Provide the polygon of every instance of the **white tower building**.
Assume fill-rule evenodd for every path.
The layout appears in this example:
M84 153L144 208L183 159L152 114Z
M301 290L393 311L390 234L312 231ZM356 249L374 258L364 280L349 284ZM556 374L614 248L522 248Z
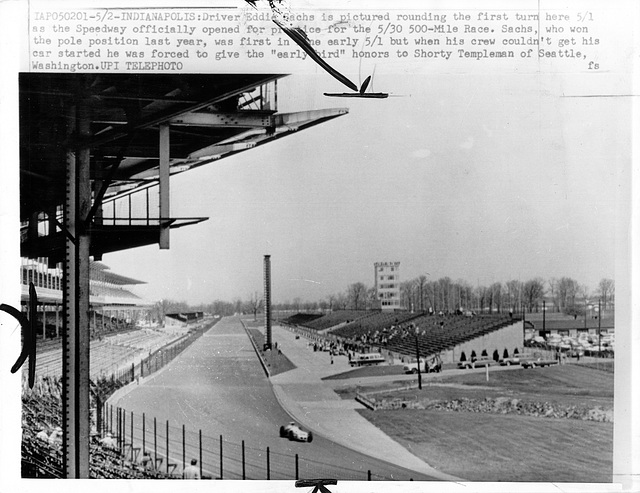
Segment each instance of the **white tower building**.
M374 270L376 294L376 298L380 303L381 310L393 310L401 308L400 299L400 279L399 268L400 262L376 262L374 265Z

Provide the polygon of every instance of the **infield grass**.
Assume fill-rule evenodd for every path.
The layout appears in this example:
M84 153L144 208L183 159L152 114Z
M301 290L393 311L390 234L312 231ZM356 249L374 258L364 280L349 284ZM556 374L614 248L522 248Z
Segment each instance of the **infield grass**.
M413 453L438 470L472 481L612 482L613 424L580 420L470 412L409 409L358 411L366 418ZM464 398L475 399L506 397L532 401L613 409L613 373L578 365L563 365L529 370L517 369L490 373L489 382L484 372L456 372L428 381L421 390L414 388L394 391L392 387L406 386L406 381L357 387L360 392L376 391L375 398L447 400ZM354 398L356 387L337 389L343 398Z
M521 416L405 409L400 411L378 411L360 410L362 415L417 456L440 471L471 481L564 482L612 482L613 428L612 423L602 423L565 419L552 419Z

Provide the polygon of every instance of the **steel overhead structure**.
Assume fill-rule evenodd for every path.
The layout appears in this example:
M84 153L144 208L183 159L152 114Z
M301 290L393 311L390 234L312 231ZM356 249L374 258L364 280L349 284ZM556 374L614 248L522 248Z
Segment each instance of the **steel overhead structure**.
M312 110L286 114L278 113L277 102L279 74L114 74L24 73L20 75L20 190L21 256L30 258L47 257L50 267L62 262L64 279L63 380L64 469L66 478L89 478L90 403L89 397L89 273L91 259L100 260L103 254L153 244L169 249L169 230L205 221L207 217L181 218L170 215L170 176L240 153L348 113L344 108Z

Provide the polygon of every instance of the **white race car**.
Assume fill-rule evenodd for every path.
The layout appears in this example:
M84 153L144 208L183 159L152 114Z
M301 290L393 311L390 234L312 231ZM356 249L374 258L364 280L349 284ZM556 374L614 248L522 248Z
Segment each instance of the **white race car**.
M313 438L312 432L301 429L299 425L294 422L291 422L286 425L280 427L280 437L286 437L290 440L294 440L304 442L312 442Z

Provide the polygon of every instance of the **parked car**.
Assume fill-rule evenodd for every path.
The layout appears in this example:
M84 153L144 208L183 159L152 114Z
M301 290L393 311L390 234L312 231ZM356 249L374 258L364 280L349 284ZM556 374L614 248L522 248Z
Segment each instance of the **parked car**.
M538 356L532 356L524 358L520 361L520 365L524 368L531 368L549 366L554 365L559 363L556 359L546 359L541 356L537 355Z
M418 363L416 362L411 362L409 363L408 363L403 366L403 370L405 374L417 374L418 372ZM420 361L420 369L423 373L424 371L424 361Z
M526 356L522 354L513 354L512 356L501 358L498 363L502 366L518 365Z
M465 369L478 368L490 366L494 365L495 361L491 359L487 358L481 358L474 361L462 361L458 363L458 369Z
M584 356L584 348L573 348L567 352L567 356L570 357L578 358Z
M301 428L296 422L291 422L286 425L280 427L280 437L284 438L285 437L292 440L311 443L313 439L313 435L311 431L306 431Z

